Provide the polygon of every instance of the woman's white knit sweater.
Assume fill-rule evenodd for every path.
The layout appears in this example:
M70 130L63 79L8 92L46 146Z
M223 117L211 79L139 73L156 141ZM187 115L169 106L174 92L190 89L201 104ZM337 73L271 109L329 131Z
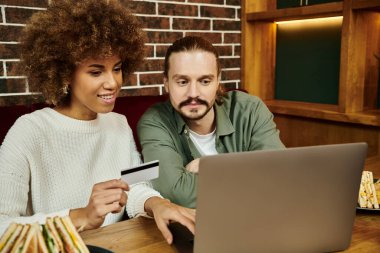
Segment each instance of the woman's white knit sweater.
M23 223L44 222L47 216L68 215L70 209L85 207L89 201L93 185L107 180L120 178L120 170L140 164L140 157L135 145L131 130L124 116L116 113L99 114L95 120L87 121L77 120L63 115L50 108L45 108L19 118L8 132L0 149L0 235L12 221ZM158 192L154 191L149 183L131 185L126 208L129 217L144 213L144 203L149 197L160 196ZM108 214L103 225L111 224L120 220L123 216L123 212L116 214Z

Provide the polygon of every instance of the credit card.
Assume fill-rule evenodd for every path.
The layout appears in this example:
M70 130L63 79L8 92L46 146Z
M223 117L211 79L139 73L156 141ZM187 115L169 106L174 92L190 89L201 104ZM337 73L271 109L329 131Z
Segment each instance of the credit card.
M121 171L121 179L130 185L144 181L152 180L153 179L158 178L159 174L159 163L158 159L153 161L141 164L135 167L125 169Z

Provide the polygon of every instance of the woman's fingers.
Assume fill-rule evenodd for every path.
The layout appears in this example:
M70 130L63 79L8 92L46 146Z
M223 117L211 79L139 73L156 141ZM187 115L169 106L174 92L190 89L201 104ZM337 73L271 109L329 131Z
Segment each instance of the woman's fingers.
M167 226L171 221L178 222L185 226L193 233L195 233L195 210L193 209L185 208L181 206L174 204L167 200L155 197L152 197L146 201L145 205L147 210L151 210L152 212L158 228L161 232L166 240L170 245L172 243L173 237L170 231Z
M123 210L123 208L126 204L127 200L127 195L123 190L117 189L111 189L113 190L109 190L103 191L101 195L96 196L93 201L93 206L98 208L107 207L102 209L102 210L106 210L108 212L117 213Z
M193 209L182 207L180 210L181 214L194 223L195 223L196 210L194 209Z
M122 211L123 209L123 207L118 204L120 203L116 202L112 202L114 203L108 204L103 206L104 214L103 214L104 216L108 214L109 213L118 213Z
M92 193L87 209L89 213L89 216L95 219L102 218L109 213L118 213L122 211L127 202L127 194L124 192L129 189L128 184L120 180L111 180L103 182L94 185Z
M119 201L119 205L122 207L124 207L127 203L128 197L127 193L123 192L123 193Z
M119 200L121 199L118 196L114 195L107 195L109 196L104 196L103 198L95 200L90 207L96 210L96 213L101 216L108 214L103 212L117 212L121 211L124 206L120 204Z
M129 191L129 187L127 183L120 179L114 179L108 181L102 182L95 184L93 188L93 192L106 190L109 189L119 188L125 191Z
M127 202L127 194L124 192L129 189L128 184L127 184L121 180L109 180L111 181L102 182L95 185L94 184L93 190L90 201L95 203L96 204L109 204L114 202L118 202L121 207L125 206Z
M194 234L195 232L195 218L193 219L190 215L188 219L188 212L184 212L180 211L178 212L173 213L171 221L179 222L180 223L185 226ZM183 209L185 208L181 207L179 208L183 208ZM186 214L186 215L183 214L187 213Z
M167 215L161 215L159 214L154 217L158 228L168 243L169 244L171 244L173 240L173 237L169 229L168 230L168 225L170 221L178 222L189 229L194 235L195 231L195 224L193 220L188 218L181 212L177 212L174 210L169 213L168 212L168 217L164 217Z
M119 189L111 189L107 190L104 190L93 195L93 199L94 203L107 204L108 204L112 203L116 201L120 203L125 205L127 197L126 198L127 195L123 190Z
M173 242L173 237L169 229L168 228L168 222L170 221L160 218L162 217L155 218L156 224L158 228L161 232L166 241L170 244Z
M127 195L125 191L129 190L128 184L120 180L116 179L98 183L94 185L92 191L89 201L88 205L83 208L73 210L70 215L74 217L76 222L76 226L86 229L90 229L99 227L104 222L105 216L109 213L117 213L121 212L126 204L127 200Z

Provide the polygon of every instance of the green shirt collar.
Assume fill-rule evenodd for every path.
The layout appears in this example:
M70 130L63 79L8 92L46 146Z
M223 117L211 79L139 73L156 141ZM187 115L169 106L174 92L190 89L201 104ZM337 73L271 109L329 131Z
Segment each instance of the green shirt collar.
M181 134L185 128L186 124L186 123L182 117L180 115L174 108L171 104L169 99L169 101L167 101L172 109L175 117L176 122L178 122L177 126L177 130L178 134Z
M215 108L216 118L216 135L217 137L221 136L225 136L235 132L235 129L232 123L224 106L223 105L219 105L215 103L214 108Z

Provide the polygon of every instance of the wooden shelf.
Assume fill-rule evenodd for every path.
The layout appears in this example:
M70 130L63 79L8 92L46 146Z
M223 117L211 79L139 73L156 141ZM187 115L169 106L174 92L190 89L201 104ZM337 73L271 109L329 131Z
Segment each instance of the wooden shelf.
M266 100L264 101L272 113L279 114L295 116L325 120L329 120L333 121L350 123L355 124L359 124L371 126L380 126L380 110L370 110L361 112L351 113L345 113L339 112L339 108L338 105L332 105L312 103L291 101L277 100Z
M379 28L380 16L380 0L344 0L340 2L334 2L294 8L276 9L275 0L258 1L246 0L243 11L243 24L242 28L243 45L242 62L243 74L242 78L243 88L265 100L274 100L275 87L276 49L276 37L277 27L273 21L304 19L314 17L343 15L341 38L339 82L339 112L348 114L364 111L358 118L370 125L378 125L377 113L373 114L364 113L368 108L377 109L378 80L379 78L378 63L374 55L380 55L380 32Z
M378 0L357 0L352 2L352 7L350 7L354 10L367 9L376 10L380 11L380 1Z
M315 5L302 7L279 9L261 12L255 12L247 13L247 18L246 20L250 22L255 21L281 21L302 19L309 18L329 17L342 15L343 11L343 2L334 2L332 3L321 4Z
M368 142L368 157L378 157L380 162L380 109L378 109L379 71L379 62L373 55L380 55L380 0L349 0L294 8L276 9L276 0L243 0L242 13L242 79L242 87L250 93L259 97L266 103L270 111L275 114L275 121L280 132L281 138L286 146L290 147L352 142ZM276 100L276 82L275 78L276 70L277 28L276 21L299 20L313 18L339 16L343 16L341 31L339 66L338 101L337 105ZM291 64L291 56L288 63Z

